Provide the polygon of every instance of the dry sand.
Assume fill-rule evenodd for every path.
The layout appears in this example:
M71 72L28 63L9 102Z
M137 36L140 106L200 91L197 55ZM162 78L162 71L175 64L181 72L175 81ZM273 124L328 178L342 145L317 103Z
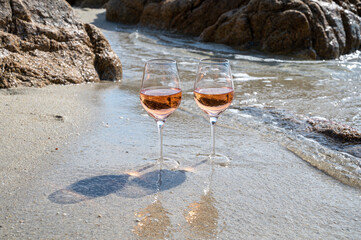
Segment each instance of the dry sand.
M43 89L25 88L0 91L1 166L0 211L0 239L359 239L361 233L360 190L344 185L310 166L271 138L252 129L243 128L235 129L224 126L217 128L217 149L231 156L232 164L228 167L213 166L200 163L202 157L196 155L209 151L209 127L204 118L183 109L177 110L167 122L164 130L165 152L181 160L184 171L159 171L145 159L157 151L157 135L154 121L148 117L140 106L136 88L126 83L105 83L68 86L49 86ZM77 10L89 22L105 10ZM225 124L220 118L220 125Z

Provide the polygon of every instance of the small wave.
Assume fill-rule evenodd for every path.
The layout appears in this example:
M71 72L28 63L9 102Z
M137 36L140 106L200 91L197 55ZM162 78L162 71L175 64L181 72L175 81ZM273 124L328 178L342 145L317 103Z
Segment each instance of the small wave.
M354 52L349 54L343 55L339 57L339 61L355 62L359 64L361 64L360 60L361 58L361 51L359 50L358 50Z
M311 118L314 121L329 122L324 118L320 118L316 117L312 118L302 116L298 116L286 111L267 108L249 107L233 107L231 113L240 117L239 120L244 124L246 123L248 127L252 127L262 132L272 132L275 139L296 155L313 166L345 184L356 187L361 188L361 140L360 136L347 141L339 136L330 137L328 133L324 134L312 129L312 125L309 122ZM353 130L345 126L346 131Z
M249 74L245 73L234 73L233 76L233 80L236 81L247 81L258 80L262 80L270 82L269 80L273 79L277 79L277 77L271 76L266 76L262 77L256 76L250 76Z
M284 143L285 147L292 152L308 163L345 184L359 188L361 188L361 164L358 158L346 153L333 151L320 145L319 143L306 138L298 137Z

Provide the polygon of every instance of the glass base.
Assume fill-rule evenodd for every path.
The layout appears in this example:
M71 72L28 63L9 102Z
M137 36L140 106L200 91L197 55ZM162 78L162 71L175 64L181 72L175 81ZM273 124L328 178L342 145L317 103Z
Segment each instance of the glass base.
M220 154L217 154L213 155L209 155L208 157L208 161L211 165L212 164L223 166L228 166L230 164L230 160L227 156Z
M227 156L220 154L216 153L218 154L213 155L199 154L196 156L202 156L206 158L202 160L204 161L205 160L207 164L218 165L223 167L227 167L231 162L230 158L227 157Z
M161 169L176 170L179 168L180 164L180 162L172 158L165 157L164 156L162 160L158 159L157 160L157 164L159 164Z
M179 161L172 158L167 157L163 157L163 159L155 158L151 158L146 160L152 162L153 166L161 169L172 170L178 170L179 166L180 168L180 163Z

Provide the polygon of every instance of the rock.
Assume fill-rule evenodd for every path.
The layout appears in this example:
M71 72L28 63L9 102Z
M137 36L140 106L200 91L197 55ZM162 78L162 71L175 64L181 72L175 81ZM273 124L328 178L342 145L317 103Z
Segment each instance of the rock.
M161 29L174 30L188 34L194 35L198 35L207 27L215 23L218 17L225 12L231 9L237 8L245 0L229 0L225 1L211 0L193 0L189 1L175 0L166 1L158 0L110 0L105 8L107 9L106 16L107 20L121 22L127 24L136 24L140 23L141 25ZM202 18L202 22L198 20Z
M298 0L290 1L268 1L254 0L249 2L247 6L236 11L222 15L214 25L204 30L200 37L203 40L235 45L243 49L251 47L267 52L281 54L291 54L305 58L318 59L333 59L361 48L361 19L357 14L346 10L334 2L318 1L302 1ZM225 28L232 29L232 34L224 34Z
M306 58L317 59L333 59L361 48L361 0L319 0L315 1L305 0L225 0L221 1L211 0L110 0L107 5L107 20L120 22L128 24L137 24L154 28L174 31L199 37L204 41L227 44L242 49L257 49L265 52L290 55Z
M109 42L105 38L101 32L94 25L90 24L84 24L85 29L89 37L92 44L93 53L95 54L94 66L98 74L100 79L108 80L120 80L122 76L122 72L118 70L123 68L119 59L115 53L111 49Z
M90 24L82 24L76 18L69 4L63 0L0 0L1 9L0 16L0 88L5 88L21 86L44 86L48 84L63 84L89 82L96 82L100 80L121 80L122 67L119 59L112 50L109 44L100 31Z
M335 140L343 142L352 143L356 143L361 144L361 134L358 130L347 125L338 123L333 121L322 119L312 118L308 118L307 121L312 127L311 126L312 131L314 131L322 134L334 139Z
M200 1L202 0L188 1L183 1L178 0L174 1L157 1L149 3L149 0L145 6L139 21L142 26L149 26L157 28L159 27L165 29L175 30L186 34L195 35L201 34L204 29L215 23L221 14L230 10L238 7L240 3L245 2L238 0L230 0L226 1L210 0Z
M121 23L130 24L136 24L139 22L141 14L142 14L145 4L147 0L127 0L121 1L115 0L111 0L107 3L106 8L106 19L110 21L121 22Z

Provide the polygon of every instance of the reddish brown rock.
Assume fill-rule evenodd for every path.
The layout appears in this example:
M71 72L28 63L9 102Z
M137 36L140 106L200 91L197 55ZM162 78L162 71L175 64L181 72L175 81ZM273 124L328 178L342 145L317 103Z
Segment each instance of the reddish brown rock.
M139 22L141 14L142 14L145 4L148 0L129 0L121 1L115 0L111 0L107 3L106 8L106 19L110 21L114 21L123 23L128 24L136 24Z
M159 29L171 30L200 37L204 41L228 44L238 48L253 48L268 52L282 54L289 54L308 58L329 59L336 58L343 54L350 53L361 48L361 0L355 0L320 0L316 1L304 0L226 0L222 1L212 0L110 0L107 5L107 19L124 23L141 25Z
M120 80L122 72L120 60L111 49L110 45L101 33L93 25L80 23L76 18L69 4L62 0L44 0L40 1L30 0L1 0L0 5L1 10L0 15L0 88L6 88L20 86L44 86L51 83L62 84L89 82L95 82L101 80Z
M307 118L307 123L308 123L312 126L310 130L316 132L323 134L329 137L343 142L354 143L361 143L361 134L358 130L347 125L342 124L328 120L322 119L313 118L309 118L308 120Z
M205 41L212 41L236 45L243 48L247 48L252 46L263 51L274 53L299 55L303 57L311 58L332 59L351 52L361 48L361 18L355 13L349 11L331 1L302 1L298 0L290 1L270 1L252 0L247 6L232 14L226 13L229 20L224 22L220 22L221 17L214 25L203 31L201 38ZM244 33L248 36L238 40L223 38L219 32L223 32L225 27L234 29L233 34L238 36ZM239 18L244 19L241 30L237 30L234 26Z
M247 1L243 0L230 0L226 1L210 0L194 0L190 1L172 0L163 1L161 0L110 0L107 5L106 10L107 8L106 18L110 21L116 21L128 24L139 24L146 26L163 29L174 30L188 34L194 35L198 35L207 27L215 23L219 16L225 12L238 7L243 3ZM198 20L202 18L202 22Z
M148 1L144 8L140 18L139 23L144 26L150 26L155 28L159 28L174 30L187 34L194 35L200 35L204 29L216 22L220 15L232 9L237 8L245 2L244 0L231 0L225 1L209 0L181 1L177 0L175 1Z

